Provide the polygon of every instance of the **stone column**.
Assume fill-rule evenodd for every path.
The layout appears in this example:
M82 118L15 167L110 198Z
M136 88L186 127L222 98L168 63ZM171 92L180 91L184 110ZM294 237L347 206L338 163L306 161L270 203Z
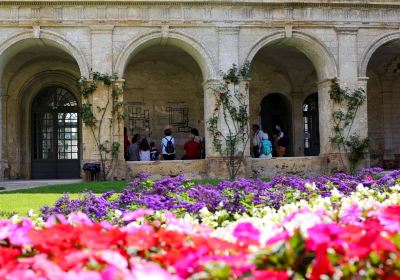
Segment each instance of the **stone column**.
M293 102L293 107L292 111L293 113L292 117L293 129L293 148L294 156L304 156L304 133L303 112L304 94L301 92L292 92Z
M218 52L219 62L219 69L224 72L226 71L234 64L239 65L239 26L219 26L218 29L218 48L219 54Z
M113 100L113 90L123 90L124 80L117 80L110 86L105 85L102 81L97 82L97 88L90 97L89 101L92 105L92 110L97 120L95 131L96 139L93 135L91 127L84 124L82 129L83 151L83 163L88 162L100 162L100 153L95 141L103 145L109 150L113 150L113 143L119 143L119 151L118 158L111 160L112 154L108 152L106 164L108 169L112 168L114 171L112 175L109 179L116 178L125 178L125 165L123 161L123 147L124 143L123 134L123 120L114 119L113 112L114 107ZM92 42L92 71L110 75L112 74L113 65L112 60L112 39L113 26L105 25L99 25L97 26L90 26L92 34L91 38ZM117 102L123 102L123 96L119 95ZM117 109L123 111L123 105ZM98 110L98 108L108 108L105 110ZM98 129L101 129L101 133L98 135Z
M216 108L215 92L221 84L221 80L209 80L204 83L204 116L205 122L206 156L208 164L208 177L213 178L228 178L229 174L228 167L229 157L226 156L216 151L213 144L213 137L208 130L208 121L212 116ZM238 85L229 85L232 96L236 93L244 95L244 102L248 104L249 100L248 90L249 86L249 80L241 80ZM251 139L249 138L244 148L243 152L244 160L241 164L238 176L245 176L248 174L249 164L247 159L250 155L250 143ZM228 119L226 124L221 114L219 119L218 128L223 134L227 135L228 124L232 125L231 121ZM249 133L250 135L250 130L249 123L247 123ZM223 147L225 146L225 142L223 140ZM236 102L233 98L232 103Z
M354 88L358 87L358 72L357 65L358 67L357 50L357 36L358 28L350 27L341 27L336 29L338 38L338 66L339 78L341 85L350 88Z
M0 133L0 141L1 139L0 148L0 180L3 180L5 173L4 175L5 164L3 161L3 146L5 142L3 138L3 127L7 126L5 125L7 124L3 125L3 108L4 104L3 87L1 83L0 84L0 95L1 99L0 112L0 122L1 126Z
M338 37L339 65L339 80L342 87L347 87L352 90L359 88L366 89L366 78L358 78L358 73L357 36L358 28L349 27L349 28L344 27L344 28L337 29ZM367 102L366 100L358 110L350 134L356 133L362 138L368 137L368 127L367 106Z
M320 145L320 156L327 156L331 153L338 152L335 148L334 150L330 142L330 138L332 135L333 121L332 117L333 107L332 102L330 98L329 93L332 82L331 80L325 80L317 83L318 91L318 99L319 121Z
M112 74L113 68L113 32L114 26L110 25L97 25L93 26L90 26L91 32L91 43L92 47L91 51L92 55L92 72L99 72L103 74Z
M392 88L393 80L389 78L385 78L382 82L382 86L383 108L383 116L384 136L384 160L388 160L393 161L394 159L393 148L392 115L392 109L393 111L392 104L393 92Z
M216 152L213 146L212 140L212 136L208 130L208 121L212 116L214 112L216 106L215 103L214 90L217 88L221 81L217 80L208 80L203 83L204 95L204 116L205 130L204 128L205 134L205 142L206 156L207 158L214 157L218 157L219 154Z

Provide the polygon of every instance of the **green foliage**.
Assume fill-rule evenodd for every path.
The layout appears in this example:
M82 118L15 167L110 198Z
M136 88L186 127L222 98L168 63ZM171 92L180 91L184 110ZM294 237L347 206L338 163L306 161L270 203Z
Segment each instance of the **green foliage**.
M337 79L334 79L331 86L329 94L330 94L330 98L339 108L332 113L334 124L333 129L333 135L330 139L330 142L336 146L341 151L343 151L348 154L348 158L353 167L362 159L364 158L364 153L368 150L369 142L368 138L362 139L356 134L350 135L352 126L354 122L357 112L360 107L366 100L366 95L364 89L360 88L353 90L346 88L345 89L341 88Z
M349 146L349 159L352 164L356 164L359 160L363 158L365 152L369 146L369 139L362 139L356 134L352 134L349 138L345 143L348 148Z
M240 92L237 86L244 76L247 80L249 76L250 63L246 62L240 69L234 64L223 76L224 82L221 82L216 86L211 89L215 98L215 108L213 114L207 121L207 128L211 135L213 147L220 154L229 158L228 163L231 178L234 178L238 172L243 158L245 148L249 138L249 129L248 124L249 120L248 107L248 84L246 81L245 92ZM221 129L221 122L223 123L224 129Z
M96 145L100 155L101 169L104 180L112 174L115 166L113 161L118 159L118 155L120 152L120 144L110 139L103 139L105 134L104 124L107 110L111 110L112 117L109 124L109 128L112 135L114 132L114 128L120 129L121 124L124 119L124 115L122 111L123 103L119 100L123 92L114 82L118 79L116 74L112 75L104 74L97 72L92 72L90 81L83 77L82 77L79 82L83 102L81 113L82 120L85 125L89 127L96 142ZM98 82L102 82L107 87L107 93L105 97L106 101L105 106L96 106L94 109L90 99L95 91L96 91ZM111 153L111 165L106 166L107 156Z

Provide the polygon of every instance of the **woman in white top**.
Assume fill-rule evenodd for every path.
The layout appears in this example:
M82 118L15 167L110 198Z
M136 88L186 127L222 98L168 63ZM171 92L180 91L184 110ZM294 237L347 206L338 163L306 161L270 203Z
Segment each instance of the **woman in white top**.
M140 161L150 161L150 147L148 141L144 138L143 138L139 146L140 149L139 154Z

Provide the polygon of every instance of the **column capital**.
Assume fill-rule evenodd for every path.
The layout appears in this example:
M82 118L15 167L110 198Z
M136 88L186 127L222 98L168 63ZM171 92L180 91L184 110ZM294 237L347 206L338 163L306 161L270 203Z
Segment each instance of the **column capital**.
M334 80L329 78L327 79L326 79L316 82L317 87L319 88L332 85L333 81Z
M205 80L203 83L203 87L206 87L214 85L218 85L223 82L221 81L223 80L215 79L208 79L210 80Z
M336 26L335 28L336 32L340 35L357 35L359 28L360 27L348 26Z
M90 25L89 28L91 29L91 33L93 34L100 33L112 33L113 29L114 29L114 25Z
M240 30L240 27L235 25L220 25L222 26L217 26L217 30L219 33L232 34L238 34Z

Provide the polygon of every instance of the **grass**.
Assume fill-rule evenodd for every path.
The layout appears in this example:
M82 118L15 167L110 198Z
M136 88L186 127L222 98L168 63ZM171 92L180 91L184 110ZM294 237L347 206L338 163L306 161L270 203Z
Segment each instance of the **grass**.
M30 209L32 209L38 212L40 208L46 205L53 205L56 200L64 193L69 193L72 198L79 198L79 194L87 190L90 190L97 194L112 190L120 193L127 185L127 181L108 181L104 182L86 182L70 184L56 185L52 185L41 187L3 192L0 193L0 218L7 218L13 214L26 215Z
M69 193L71 198L78 198L82 192L89 190L96 194L100 194L112 190L116 192L121 192L127 186L128 182L126 181L107 181L103 182L86 182L69 184L55 185L10 191L0 192L0 218L8 218L14 214L17 214L25 216L31 208L38 213L40 208L46 205L52 206L57 199L64 193ZM211 184L216 185L222 180L214 179L206 179L204 180L192 180L196 184Z

